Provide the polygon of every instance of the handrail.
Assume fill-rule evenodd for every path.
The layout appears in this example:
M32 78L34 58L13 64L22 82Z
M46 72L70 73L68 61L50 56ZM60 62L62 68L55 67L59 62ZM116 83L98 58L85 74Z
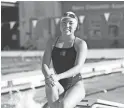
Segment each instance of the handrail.
M96 99L98 100L94 103L93 103L91 108L100 108L98 107L107 108L124 108L124 104L116 102L109 101L100 99Z
M118 49L89 49L88 51L87 58L124 58L124 49L122 48ZM10 57L17 56L23 56L21 57L26 56L42 56L44 52L45 51L1 51L1 56L7 57L8 56L12 56Z
M111 71L107 73L115 72L113 71L117 72L118 70L123 71L124 67L124 61L123 59L121 60L106 61L95 63L87 63L83 65L81 72L82 73L84 78L85 78L85 74L88 78L88 76L91 77L93 75L97 76L95 75L99 74L106 74L106 71L110 70L108 71ZM12 80L14 77L14 79L26 76L30 77L28 76L34 76L39 75L43 76L42 72L40 69L38 70L23 72L23 71L20 73L16 73L15 75L15 73L4 75L2 75L1 79L3 80L1 81Z
M124 72L124 60L122 59L123 60L118 60L108 61L96 63L90 63L84 64L84 65L81 71L82 75L83 78L87 78L95 76L102 75L110 73L119 72ZM7 82L12 81L13 85L23 84L27 83L31 83L32 86L39 86L42 80L43 83L44 81L44 77L41 71L42 70L35 70L33 71L26 72L16 73L15 75L15 73L4 75L1 76L1 87L3 87L3 85L5 85L5 81L6 82L6 86L7 86ZM3 88L0 90L4 92L5 91L7 91L3 89L5 89L9 90L9 86L8 88ZM2 86L2 84L3 82L3 84ZM43 86L42 84L41 86Z
M98 107L103 108L118 108L118 107L106 105L102 105L102 104L95 103L91 108L100 108Z

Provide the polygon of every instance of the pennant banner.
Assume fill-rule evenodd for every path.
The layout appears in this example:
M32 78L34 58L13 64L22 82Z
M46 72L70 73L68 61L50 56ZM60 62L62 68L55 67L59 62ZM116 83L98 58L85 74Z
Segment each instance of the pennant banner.
M37 24L38 21L37 20L33 20L32 22L33 28L35 28Z
M60 18L55 18L55 23L58 24L60 20Z
M11 30L14 26L16 22L15 21L11 21L13 22L10 22L10 28Z
M110 14L111 13L104 13L104 14L106 21L108 21Z
M79 16L79 20L81 24L83 23L85 16Z

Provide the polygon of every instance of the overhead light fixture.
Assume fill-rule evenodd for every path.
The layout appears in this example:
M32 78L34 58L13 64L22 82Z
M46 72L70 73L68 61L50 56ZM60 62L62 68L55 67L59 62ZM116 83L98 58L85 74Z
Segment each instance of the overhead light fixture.
M14 0L6 1L8 0L3 0L0 2L5 2L12 3L16 3L18 1Z
M10 1L2 1L1 4L1 6L10 7L15 7L17 5L17 1L12 1L14 2Z

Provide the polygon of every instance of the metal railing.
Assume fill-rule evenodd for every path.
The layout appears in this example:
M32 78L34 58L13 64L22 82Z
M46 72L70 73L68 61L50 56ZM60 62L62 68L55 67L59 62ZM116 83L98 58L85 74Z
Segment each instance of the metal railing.
M97 101L90 107L93 108L124 108L124 104L115 102L113 102L105 100L97 99Z

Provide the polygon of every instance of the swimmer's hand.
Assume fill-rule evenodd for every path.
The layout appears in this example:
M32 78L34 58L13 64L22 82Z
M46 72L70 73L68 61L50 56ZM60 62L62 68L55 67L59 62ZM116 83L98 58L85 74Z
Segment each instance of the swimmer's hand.
M55 83L52 79L48 78L50 79L45 79L45 83L48 87L52 87L55 86Z
M46 64L44 64L44 68L47 74L46 78L48 78L49 79L50 78L54 80L52 81L56 81L55 82L60 80L57 74L52 73L51 71Z
M59 81L60 80L57 74L52 74L51 77L55 82Z
M49 69L49 68L45 63L44 65L44 69L46 73L47 76L45 76L45 81L46 85L50 87L54 86L56 81L58 81L58 80L54 75L55 73L51 71L53 70Z
M54 82L54 81L51 77L51 72L47 65L45 63L44 65L44 69L46 73L47 76L45 76L45 82L47 86L51 87L55 85Z
M44 64L44 68L47 73L47 77L45 77L45 82L48 87L55 87L55 85L58 89L59 93L60 94L64 92L64 88L62 86L58 81L59 81L59 78L57 74L53 74L46 64Z

